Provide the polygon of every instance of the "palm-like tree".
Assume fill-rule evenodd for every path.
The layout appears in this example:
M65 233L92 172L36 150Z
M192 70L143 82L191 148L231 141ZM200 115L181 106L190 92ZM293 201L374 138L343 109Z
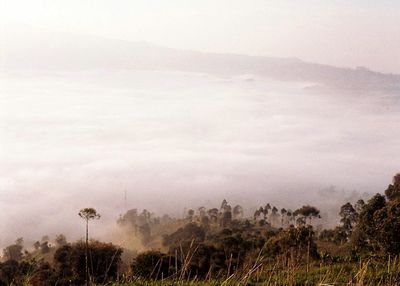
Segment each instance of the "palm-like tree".
M311 225L312 219L315 218L321 218L320 216L320 212L316 207L308 205L305 205L298 209L293 213L294 216L298 216L300 218L296 219L301 223L299 224L303 225L306 223L306 219L310 220L309 221L310 226Z
M78 214L81 218L85 220L86 224L86 248L85 259L86 277L86 285L89 286L89 277L88 258L88 230L89 220L99 219L101 217L100 216L94 208L85 208L81 210L80 211Z

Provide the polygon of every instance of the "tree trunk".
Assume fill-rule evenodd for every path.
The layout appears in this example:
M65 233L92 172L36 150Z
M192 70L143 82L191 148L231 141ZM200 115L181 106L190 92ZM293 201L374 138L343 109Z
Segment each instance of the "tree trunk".
M86 279L86 285L89 286L89 276L88 259L88 218L86 221L86 245L85 262L85 272L86 274L85 273Z

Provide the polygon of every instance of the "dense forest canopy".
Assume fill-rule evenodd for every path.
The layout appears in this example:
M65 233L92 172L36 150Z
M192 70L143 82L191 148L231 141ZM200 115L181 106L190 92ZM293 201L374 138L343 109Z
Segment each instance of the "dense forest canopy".
M280 285L293 285L312 284L325 279L334 279L352 283L386 283L391 286L400 281L400 269L397 260L400 254L400 174L396 174L383 194L376 194L365 202L362 199L342 205L338 212L341 220L335 228L325 228L321 223L321 212L316 206L304 205L292 210L265 203L255 210L253 216L245 216L241 205L231 206L226 199L216 207L208 209L204 207L187 210L185 218L176 218L168 215L156 216L148 210L130 209L116 220L123 234L129 238L123 246L94 240L69 242L63 233L52 239L45 235L31 246L24 244L23 238L19 238L12 244L4 248L0 268L0 285L19 285L25 283L32 285L61 285L102 284L110 282L129 283L153 280L167 280L173 283L185 280L198 281L213 279L224 281L228 278L235 284L263 281L266 277ZM101 217L95 208L84 208L78 214L84 220L89 234L89 221ZM368 265L361 264L365 276L356 278L361 261L375 261L374 275L369 274ZM291 272L291 279L280 277L280 273ZM342 266L341 275L332 270Z

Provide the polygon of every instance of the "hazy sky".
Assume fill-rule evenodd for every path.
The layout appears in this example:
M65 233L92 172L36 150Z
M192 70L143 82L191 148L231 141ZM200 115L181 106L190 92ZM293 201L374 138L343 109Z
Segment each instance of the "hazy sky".
M101 0L70 0L66 1L54 0L0 0L0 23L5 24L21 23L61 30L84 33L135 41L146 41L175 48L220 52L241 53L256 55L291 57L297 57L304 60L341 66L365 66L378 71L400 73L400 1L390 0L370 1L372 0L334 1L308 0L303 1L231 0L203 0L199 1L181 0L151 0L141 1L121 0L117 1Z

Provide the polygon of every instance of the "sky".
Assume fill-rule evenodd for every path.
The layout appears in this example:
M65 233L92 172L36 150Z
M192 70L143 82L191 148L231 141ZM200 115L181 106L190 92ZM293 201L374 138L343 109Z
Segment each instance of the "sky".
M333 1L307 0L303 1L275 0L271 1L263 0L204 0L200 1L184 0L171 0L167 1L155 0L138 1L122 0L117 1L101 0L71 0L67 1L53 0L1 0L0 19L3 28L10 29L15 24L24 24L63 31L108 37L132 41L144 41L173 48L211 52L232 53L284 57L295 57L308 61L346 67L364 66L374 70L389 73L400 73L400 2L392 0L375 1L367 0Z

